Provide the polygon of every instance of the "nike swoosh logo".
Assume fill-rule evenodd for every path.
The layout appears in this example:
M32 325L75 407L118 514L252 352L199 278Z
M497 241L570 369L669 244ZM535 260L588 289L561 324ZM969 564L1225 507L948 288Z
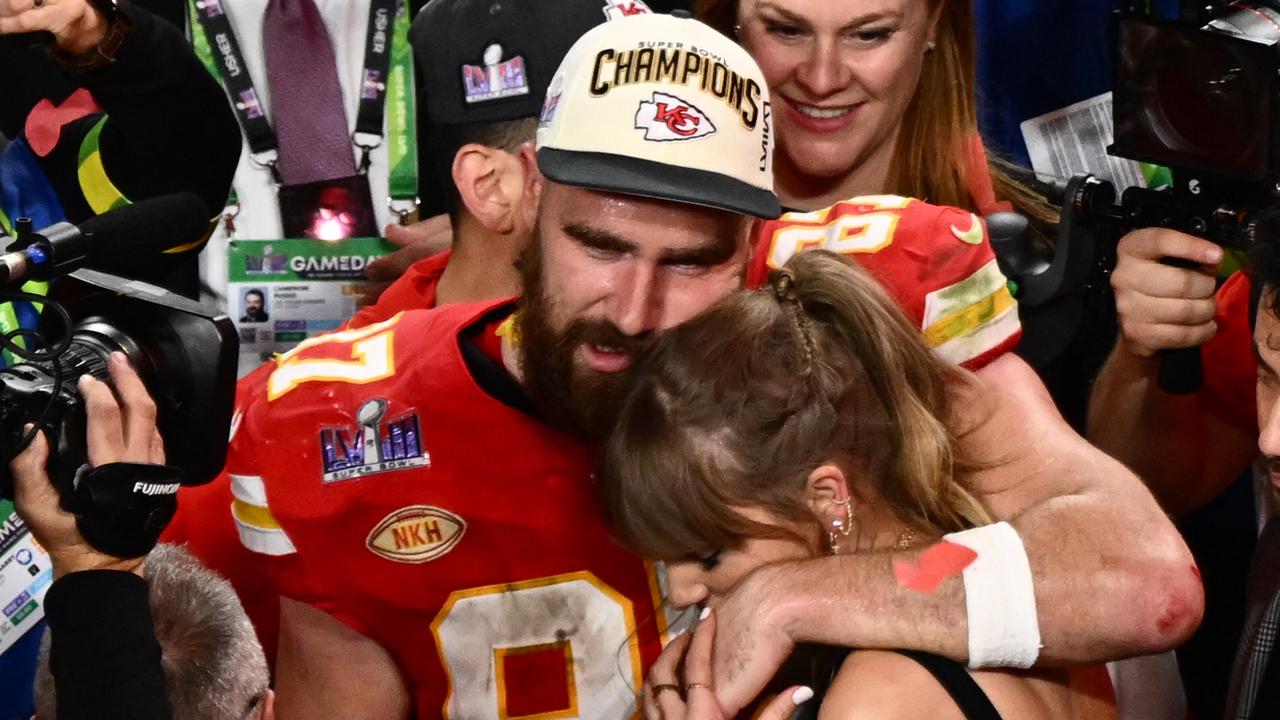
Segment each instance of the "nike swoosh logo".
M978 245L982 243L985 237L985 231L981 221L977 216L971 214L971 226L967 231L963 231L952 224L950 231L961 241L972 245Z

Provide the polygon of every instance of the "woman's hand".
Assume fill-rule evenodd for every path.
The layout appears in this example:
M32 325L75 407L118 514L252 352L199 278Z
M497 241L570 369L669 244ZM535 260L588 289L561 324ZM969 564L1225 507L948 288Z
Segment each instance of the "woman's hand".
M715 618L709 609L703 611L702 618L692 634L683 634L671 641L651 668L649 678L643 689L643 706L646 720L727 720L729 716L721 708L712 685L711 657L715 633ZM814 694L809 687L793 686L772 699L755 717L761 720L785 720L791 716L797 706L811 699ZM680 679L682 667L684 679Z

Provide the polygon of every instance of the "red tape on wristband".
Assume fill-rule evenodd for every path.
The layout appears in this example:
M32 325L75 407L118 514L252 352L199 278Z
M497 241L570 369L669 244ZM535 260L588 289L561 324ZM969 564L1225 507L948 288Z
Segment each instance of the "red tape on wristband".
M914 563L902 560L894 561L893 568L899 586L922 592L933 592L944 580L958 575L978 558L977 553L968 547L944 541L936 544L924 551Z

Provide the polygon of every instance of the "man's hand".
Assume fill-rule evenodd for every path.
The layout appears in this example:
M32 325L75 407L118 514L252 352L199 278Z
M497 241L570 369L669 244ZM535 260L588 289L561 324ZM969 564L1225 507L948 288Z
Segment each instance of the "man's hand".
M722 600L715 610L718 621L728 630L715 636L713 658L713 676L718 702L729 717L734 717L755 698L760 689L764 688L794 649L795 643L784 624L773 617L771 611L786 599L778 596L776 589L785 586L785 581L775 577L784 565L766 565L744 578Z
M1123 346L1131 355L1147 359L1160 350L1201 346L1217 331L1213 319L1216 309L1215 294L1217 268L1223 257L1222 249L1209 241L1163 228L1148 228L1129 233L1119 242L1117 264L1111 280L1114 290ZM1175 267L1161 262L1166 257L1194 263L1190 268Z
M163 443L155 425L155 405L141 381L121 353L113 353L108 364L115 395L107 385L87 375L80 379L78 388L85 401L88 416L87 433L89 464L94 467L117 462L164 464ZM51 556L55 577L82 570L109 569L141 573L144 558L123 559L104 554L90 546L80 534L74 516L60 508L58 494L49 480L46 467L49 455L49 444L42 430L27 448L12 461L10 467L15 483L15 507L37 540Z
M716 644L716 615L705 610L704 615L691 636L686 634L671 640L651 669L643 690L643 707L646 720L720 720L735 717L740 709L754 698L749 698L727 710L716 689L712 667L713 648ZM797 706L813 697L812 689L797 686L786 689L751 716L763 720L787 720ZM680 672L683 665L683 680Z
M1087 427L1089 440L1136 472L1150 488L1166 511L1179 516L1204 504L1224 491L1257 456L1256 437L1207 413L1195 395L1176 395L1165 392L1158 384L1158 351L1200 346L1217 334L1216 272L1223 252L1208 241L1170 230L1154 228L1132 232L1119 242L1117 267L1112 276L1120 331L1115 347L1097 376L1090 392ZM1189 268L1166 265L1159 261L1166 256L1195 264ZM1244 314L1243 308L1226 311ZM1240 349L1248 356L1248 345Z
M77 54L89 51L103 40L106 34L107 26L102 16L85 0L0 0L0 35L37 32L50 32L54 37L58 48L68 53Z
M363 306L374 304L383 290L402 275L416 262L449 249L453 240L453 229L448 215L438 215L407 226L392 224L384 229L385 238L399 249L386 256L370 262L365 269L365 276L371 281L357 298L358 305Z

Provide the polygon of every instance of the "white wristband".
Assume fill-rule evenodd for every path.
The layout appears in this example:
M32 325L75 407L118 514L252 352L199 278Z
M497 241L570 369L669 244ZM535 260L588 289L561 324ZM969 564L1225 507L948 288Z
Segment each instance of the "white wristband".
M977 558L963 570L968 624L969 668L997 667L1028 668L1035 663L1041 646L1034 590L1030 567L1024 546L1015 529L1005 521L944 536L946 541L969 548L977 554Z

